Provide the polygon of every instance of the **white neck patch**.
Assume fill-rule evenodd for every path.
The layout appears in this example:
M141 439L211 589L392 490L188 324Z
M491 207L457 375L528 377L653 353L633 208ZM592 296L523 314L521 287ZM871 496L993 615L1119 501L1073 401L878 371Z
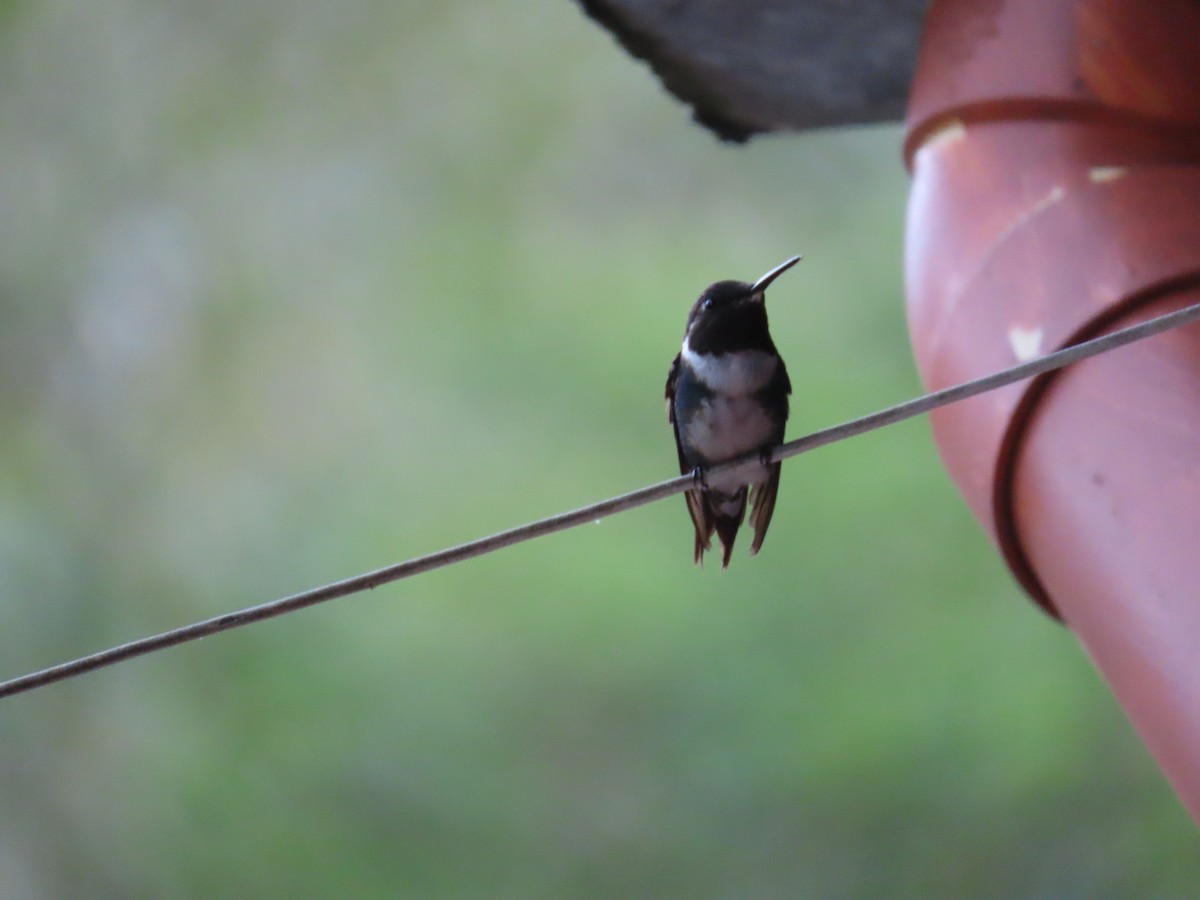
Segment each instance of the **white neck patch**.
M778 365L778 356L767 352L751 350L744 350L721 354L700 354L693 351L685 339L681 353L682 359L693 371L698 379L714 392L732 396L743 396L755 393L767 385L774 376Z

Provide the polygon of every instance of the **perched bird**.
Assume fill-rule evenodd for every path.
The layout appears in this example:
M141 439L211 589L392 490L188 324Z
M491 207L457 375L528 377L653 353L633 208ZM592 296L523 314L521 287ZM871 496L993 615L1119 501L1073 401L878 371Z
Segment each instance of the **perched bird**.
M755 451L765 452L784 439L791 387L786 368L769 334L764 291L778 276L802 259L796 255L768 272L752 284L725 280L707 287L690 310L681 350L670 366L665 393L669 420L674 428L681 473L686 474ZM759 475L702 479L684 495L695 530L694 561L701 565L715 529L723 548L722 568L729 565L734 541L745 514L748 496L751 505L750 522L755 530L750 553L759 551L772 516L780 477L781 463L765 464Z

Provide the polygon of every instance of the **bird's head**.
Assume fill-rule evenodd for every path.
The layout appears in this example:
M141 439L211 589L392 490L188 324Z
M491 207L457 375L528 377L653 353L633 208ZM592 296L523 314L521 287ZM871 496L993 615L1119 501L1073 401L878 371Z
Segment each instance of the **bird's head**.
M765 303L765 290L778 276L801 260L802 256L794 256L769 271L753 283L734 281L719 281L705 289L691 309L685 333L685 341L693 352L707 354L719 354L744 349L759 349L764 342L769 344Z

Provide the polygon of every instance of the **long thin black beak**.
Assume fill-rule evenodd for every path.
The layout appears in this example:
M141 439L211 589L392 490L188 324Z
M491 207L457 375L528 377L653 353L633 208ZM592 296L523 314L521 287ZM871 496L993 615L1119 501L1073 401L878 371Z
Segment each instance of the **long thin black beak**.
M796 255L770 270L756 281L752 287L752 293L757 293L763 291L781 274L803 259L801 255Z

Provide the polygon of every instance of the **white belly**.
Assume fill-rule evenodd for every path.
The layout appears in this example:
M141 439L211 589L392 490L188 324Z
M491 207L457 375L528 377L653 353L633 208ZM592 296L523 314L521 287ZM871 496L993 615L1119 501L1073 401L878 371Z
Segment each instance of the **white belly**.
M757 400L749 396L731 396L715 394L703 401L689 421L688 432L689 444L711 464L724 461L757 450L772 439L775 425ZM732 492L745 483L756 483L765 477L765 470L757 476L709 480L709 486L719 490Z
M768 384L777 372L778 357L769 353L746 350L717 355L696 354L685 340L682 350L683 358L697 378L713 392L689 418L688 439L690 446L711 465L757 450L771 442L776 426L754 395ZM763 470L755 476L709 480L709 486L732 493L746 483L756 483L766 478Z

